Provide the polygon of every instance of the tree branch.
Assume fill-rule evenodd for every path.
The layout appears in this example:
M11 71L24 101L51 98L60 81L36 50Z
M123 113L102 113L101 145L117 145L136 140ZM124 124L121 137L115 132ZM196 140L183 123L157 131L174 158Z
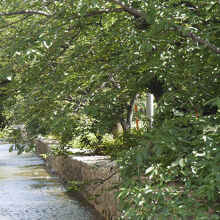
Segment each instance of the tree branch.
M101 11L97 11L89 12L85 15L82 17L88 17L97 15L113 13L116 13L126 11L122 8L109 8L111 9L106 9ZM17 11L19 12L14 12L0 13L0 17L3 16L8 16L24 14L31 14L29 15L37 14L49 17L51 15L45 12L39 11ZM82 16L78 16L78 15L73 18L79 18Z
M210 43L206 40L189 31L186 34L187 37L192 39L194 41L200 44L205 46L207 48L211 50L217 54L220 54L220 48L219 48L214 45ZM173 26L174 30L178 31L178 32L182 33L181 26Z
M45 16L47 16L47 17L51 15L47 13L42 11L33 11L23 10L25 11L10 12L0 13L0 17L3 16L10 16L14 15L27 14L32 14L30 15L34 14L37 14Z
M195 34L191 32L188 32L186 35L187 37L192 39L194 41L202 45L203 45L212 51L217 54L220 54L220 48L219 48L212 44L207 41L208 40L203 39ZM122 8L130 14L136 17L143 17L144 14L138 10L137 10L126 5L119 0L103 0L106 1L111 2L122 7ZM182 27L173 26L175 30L176 30L181 33L182 33L181 28Z
M187 35L188 37L202 45L203 45L217 54L220 54L220 48L217 47L207 41L208 40L203 39L200 37L191 32L188 32Z
M120 172L117 170L114 172L106 178L104 179L95 179L94 182L98 182L99 183L95 184L95 188L96 188L105 182L110 179L115 175Z
M99 89L103 89L111 80L112 76L111 76L104 82L103 82L99 88Z
M126 11L136 17L143 17L143 13L140 11L136 9L130 7L126 5L122 2L119 0L106 0L104 1L108 1L116 4L120 6Z

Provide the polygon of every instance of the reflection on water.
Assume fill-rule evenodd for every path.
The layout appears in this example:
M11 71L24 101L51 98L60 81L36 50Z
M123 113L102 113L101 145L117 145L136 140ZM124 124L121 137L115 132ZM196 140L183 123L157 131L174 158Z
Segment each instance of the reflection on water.
M84 204L67 196L64 188L56 176L51 176L48 169L43 160L34 154L26 153L19 155L15 152L8 153L8 150L11 145L9 144L0 145L0 220L53 220L85 220L102 219L93 210Z

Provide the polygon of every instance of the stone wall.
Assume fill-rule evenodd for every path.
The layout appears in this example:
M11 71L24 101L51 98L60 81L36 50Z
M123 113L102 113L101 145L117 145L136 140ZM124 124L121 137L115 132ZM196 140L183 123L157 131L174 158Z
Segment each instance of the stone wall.
M61 156L57 157L51 156L46 159L50 166L62 177L65 182L68 182L73 180L81 182L90 182L86 186L81 192L82 196L100 213L106 220L113 220L120 216L120 214L118 211L118 202L115 198L114 191L109 189L115 185L115 183L119 182L119 176L116 172L116 167L114 162L109 160L108 156L83 156L71 156L65 157ZM35 142L41 154L45 154L50 152L50 143L37 139Z

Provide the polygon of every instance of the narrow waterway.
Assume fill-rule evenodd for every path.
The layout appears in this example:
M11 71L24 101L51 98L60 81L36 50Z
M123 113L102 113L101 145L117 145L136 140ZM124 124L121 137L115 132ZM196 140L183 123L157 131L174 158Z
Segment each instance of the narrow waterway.
M8 149L12 145L8 144L0 144L0 220L68 220L101 220L101 217L92 209L81 201L68 196L65 192L65 189L56 175L51 175L48 168L43 160L36 155L37 154L25 153L19 155L15 152L9 153Z

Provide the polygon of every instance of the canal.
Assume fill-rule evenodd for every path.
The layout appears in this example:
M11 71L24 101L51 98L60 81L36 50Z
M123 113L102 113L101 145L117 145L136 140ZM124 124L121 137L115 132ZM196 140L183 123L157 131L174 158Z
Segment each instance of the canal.
M19 155L14 151L9 153L10 144L0 144L0 220L75 220L101 220L102 218L85 202L80 201L67 195L65 188L57 176L52 174L51 173L44 161L35 154L31 153L24 153Z

